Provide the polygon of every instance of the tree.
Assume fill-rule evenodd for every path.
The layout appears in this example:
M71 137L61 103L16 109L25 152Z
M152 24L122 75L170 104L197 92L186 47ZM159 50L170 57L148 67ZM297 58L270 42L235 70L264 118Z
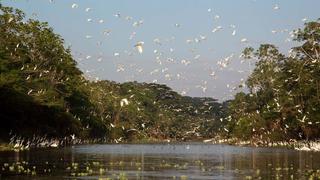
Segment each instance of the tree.
M232 116L235 120L232 125L234 135L243 133L248 134L246 126L252 125L252 121L258 123L252 127L262 138L266 136L274 140L280 140L293 138L304 139L310 139L319 138L320 134L319 132L320 126L319 118L320 108L319 93L320 88L319 84L320 76L319 55L320 25L319 20L315 22L310 22L305 24L305 28L297 30L295 40L302 43L302 45L291 49L289 56L282 55L274 45L266 44L261 45L259 49L255 51L253 48L246 48L243 53L245 58L253 59L257 59L256 67L246 82L249 89L249 95L241 93L236 95L234 100L230 103L229 109ZM260 126L265 124L265 128ZM251 137L255 136L252 133Z

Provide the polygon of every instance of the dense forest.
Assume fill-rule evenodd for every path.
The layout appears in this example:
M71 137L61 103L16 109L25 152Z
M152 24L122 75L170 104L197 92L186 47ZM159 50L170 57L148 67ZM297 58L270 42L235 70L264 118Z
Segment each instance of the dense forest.
M98 139L108 142L143 141L171 139L179 141L186 140L193 140L216 137L235 138L246 140L262 140L275 141L295 139L315 139L320 137L320 63L319 59L320 47L320 21L306 23L304 28L294 31L295 40L302 45L292 48L289 55L282 54L274 45L266 44L262 45L256 50L250 47L245 49L242 55L246 58L256 60L256 66L246 83L248 87L248 93L243 92L236 94L234 99L220 104L216 99L181 96L165 85L133 82L119 83L106 80L98 81L91 81L85 78L83 74L77 67L77 63L72 57L70 47L66 47L62 37L54 33L47 23L32 19L27 19L22 11L8 7L4 7L0 5L0 117L1 121L0 134L1 141L7 141L13 136L19 136L27 138L38 136L44 136L48 138L62 138L74 136L84 139Z
M229 122L228 124L229 136L234 136L243 139L258 139L278 141L282 140L299 139L316 139L320 137L320 35L320 21L306 23L304 29L292 31L292 35L297 42L302 45L291 48L288 55L282 54L274 45L268 44L263 44L256 50L250 47L243 50L243 56L248 59L253 59L257 60L256 66L246 83L250 93L240 93L236 94L235 99L230 102L229 107Z
M77 68L77 64L70 54L70 48L64 47L64 40L58 35L45 23L30 19L26 21L23 11L7 7L1 7L0 25L0 70L1 74L0 89L0 101L1 137L6 140L14 135L26 137L40 136L64 138L73 135L82 138L97 138L113 142L140 139L175 139L180 140L197 137L212 137L222 122L214 120L220 118L224 113L222 105L211 98L195 98L181 96L165 85L131 82L121 84L109 81L90 81L84 78L83 73Z

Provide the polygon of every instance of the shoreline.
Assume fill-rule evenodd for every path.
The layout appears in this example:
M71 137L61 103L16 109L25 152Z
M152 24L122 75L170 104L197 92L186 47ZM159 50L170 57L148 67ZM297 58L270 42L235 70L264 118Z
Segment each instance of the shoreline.
M46 140L46 143L40 143L36 145L17 145L17 143L3 143L5 142L0 143L0 152L7 151L13 151L17 152L22 151L27 151L31 149L52 148L58 148L71 146L76 145L85 145L102 144L100 145L109 144L109 145L116 144L179 144L196 143L210 145L210 144L215 145L226 145L242 147L248 147L271 148L286 148L299 151L307 151L320 152L320 139L318 140L310 141L302 140L290 142L285 141L281 141L265 143L249 141L242 141L234 138L228 139L216 139L214 138L210 139L182 141L178 141L170 139L152 139L146 140L137 141L115 142L108 142L94 139L92 140L82 140L78 139L72 140L67 143L66 142L62 142L56 139L50 140Z

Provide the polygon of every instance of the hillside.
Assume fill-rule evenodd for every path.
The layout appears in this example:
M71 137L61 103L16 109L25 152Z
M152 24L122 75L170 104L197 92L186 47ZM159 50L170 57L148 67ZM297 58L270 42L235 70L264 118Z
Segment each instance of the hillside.
M48 24L31 19L25 19L24 13L19 10L7 7L1 7L0 25L0 70L1 74L0 85L0 99L1 139L6 141L13 135L29 138L36 136L45 136L49 138L64 138L74 134L82 139L98 138L109 142L146 139L172 139L181 140L213 136L219 126L219 119L223 116L222 105L211 98L197 98L181 96L165 85L131 82L122 84L105 80L92 82L84 78L83 73L77 68L77 64L70 54L71 49L64 46L64 41L59 35L55 34Z

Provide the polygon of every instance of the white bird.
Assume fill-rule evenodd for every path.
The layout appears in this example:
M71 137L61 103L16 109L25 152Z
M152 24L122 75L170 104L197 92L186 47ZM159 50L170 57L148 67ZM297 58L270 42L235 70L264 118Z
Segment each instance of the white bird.
M58 143L56 142L54 142L49 146L54 148L58 147Z
M245 38L242 38L241 41L243 43L247 43L249 41Z
M210 76L215 77L216 77L216 75L214 71L213 70L210 74Z
M190 64L192 62L184 59L182 59L181 62L181 64L184 64L186 66Z
M136 44L135 44L134 48L135 46L136 48L140 54L143 53L143 48L144 42L140 41Z
M70 135L73 141L75 138L75 134L71 134L73 135Z
M199 36L201 40L206 40L208 38L206 36L202 35Z
M138 130L134 128L127 130L127 132L133 131L137 131L138 133Z
M113 15L116 17L119 18L121 17L121 14L119 13L117 13Z
M197 54L199 55L195 55L194 58L195 60L199 59L201 55Z
M182 91L179 93L183 96L187 94L187 92L186 91Z
M11 22L15 19L11 17L10 17L8 21L9 24Z
M206 139L202 141L205 143L211 142L215 139Z
M222 29L222 26L218 26L211 31L214 33Z
M233 30L232 35L233 36L237 35L236 34L236 30Z
M124 105L128 105L129 103L129 101L125 98L120 101L120 106L123 107Z
M74 5L73 3L71 7L74 9L74 8L78 8L78 5L74 3Z
M34 90L30 89L27 94L30 95L33 91Z
M186 42L188 44L192 43L193 41L194 40L187 39Z
M135 21L132 25L133 27L137 27L143 24L144 21L142 20L138 20L140 21Z

